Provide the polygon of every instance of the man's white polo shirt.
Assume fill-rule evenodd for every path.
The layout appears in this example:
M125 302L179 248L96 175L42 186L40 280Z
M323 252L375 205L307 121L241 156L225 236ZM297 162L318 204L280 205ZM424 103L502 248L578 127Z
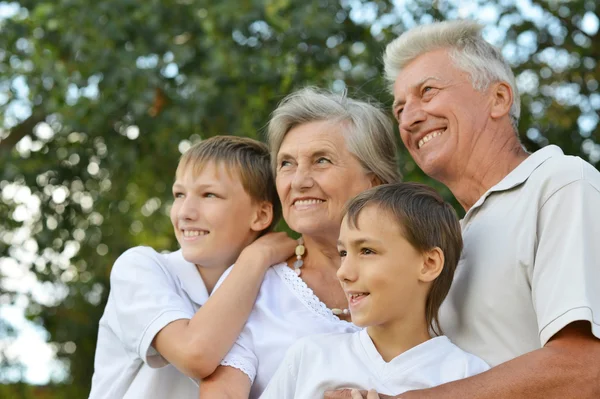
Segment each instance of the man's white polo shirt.
M109 298L103 315L100 321L90 399L143 398L184 398L197 399L199 390L197 384L169 364L151 345L156 334L169 323L179 319L191 319L200 306L208 299L207 290L194 264L185 261L180 251L162 255L149 247L136 247L127 251L117 259L111 273Z
M531 155L500 182L486 193L467 213L461 223L464 242L464 248L449 295L440 309L440 324L445 334L459 347L480 357L493 366L544 346L553 335L572 322L582 320L589 321L594 335L600 338L600 172L579 157L565 156L557 146L548 146Z

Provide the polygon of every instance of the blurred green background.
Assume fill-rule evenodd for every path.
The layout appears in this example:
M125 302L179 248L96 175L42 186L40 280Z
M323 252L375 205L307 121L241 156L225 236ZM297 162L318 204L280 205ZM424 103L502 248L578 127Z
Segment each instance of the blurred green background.
M127 248L144 244L163 250L177 249L167 214L171 201L170 187L179 155L195 141L222 133L261 138L270 113L285 95L309 83L341 92L346 86L353 97L377 99L389 107L392 100L381 77L383 49L388 42L408 28L435 20L472 18L485 24L484 37L501 48L516 72L523 108L519 131L525 146L532 151L551 143L598 166L600 146L598 81L600 77L599 5L594 0L498 1L228 0L95 0L35 0L0 3L0 276L0 398L84 398L89 392L98 322L107 297L110 268L115 259ZM406 179L432 183L451 199L449 192L425 177L402 150L401 167Z

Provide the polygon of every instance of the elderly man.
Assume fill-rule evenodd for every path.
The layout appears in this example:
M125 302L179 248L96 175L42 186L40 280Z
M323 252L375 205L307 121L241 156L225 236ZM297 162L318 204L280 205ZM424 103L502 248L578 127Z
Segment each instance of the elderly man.
M450 292L440 312L441 325L446 335L460 347L484 359L492 366L491 370L473 377L428 389L403 393L399 398L600 398L600 173L580 158L564 155L557 146L548 146L530 155L523 149L516 131L520 107L514 75L499 51L482 39L480 25L467 21L438 22L410 30L388 45L384 57L386 77L393 83L393 112L398 122L402 141L419 167L428 175L448 186L466 212L462 225L465 248ZM349 391L325 397L351 397ZM378 397L373 392L367 398Z

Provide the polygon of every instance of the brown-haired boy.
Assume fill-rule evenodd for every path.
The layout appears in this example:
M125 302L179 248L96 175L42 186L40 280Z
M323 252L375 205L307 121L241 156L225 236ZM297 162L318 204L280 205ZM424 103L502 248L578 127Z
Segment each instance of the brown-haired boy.
M441 333L437 320L437 312L450 287L462 248L461 230L454 210L432 188L416 183L397 183L378 186L359 195L349 202L341 227L338 246L342 262L337 274L347 296L353 323L366 328L360 332L347 334L330 334L305 338L291 348L262 397L267 398L305 398L322 397L325 390L344 388L373 389L386 395L396 395L409 390L426 388L473 375L489 369L485 362L455 346Z
M293 253L296 242L282 233L265 234L279 220L280 208L270 164L268 147L252 139L230 136L217 136L193 145L180 159L173 188L172 222L181 250L167 254L159 253L148 247L136 247L127 251L117 259L111 273L111 290L104 314L100 323L90 398L198 398L198 385L188 377L200 379L211 374L237 338L251 310L264 275L269 266L285 260ZM232 269L221 285L221 275L234 263ZM211 295L218 282L221 286Z

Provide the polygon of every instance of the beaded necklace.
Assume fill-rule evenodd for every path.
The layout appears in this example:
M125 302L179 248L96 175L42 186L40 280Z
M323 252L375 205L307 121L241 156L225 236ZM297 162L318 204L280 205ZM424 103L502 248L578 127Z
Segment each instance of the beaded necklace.
M302 236L297 240L298 244L295 249L296 259L293 265L295 273L300 277L302 272L301 268L304 264L303 260L303 256L305 253L305 248ZM337 316L344 315L350 315L349 309L332 308L331 310L333 314Z

